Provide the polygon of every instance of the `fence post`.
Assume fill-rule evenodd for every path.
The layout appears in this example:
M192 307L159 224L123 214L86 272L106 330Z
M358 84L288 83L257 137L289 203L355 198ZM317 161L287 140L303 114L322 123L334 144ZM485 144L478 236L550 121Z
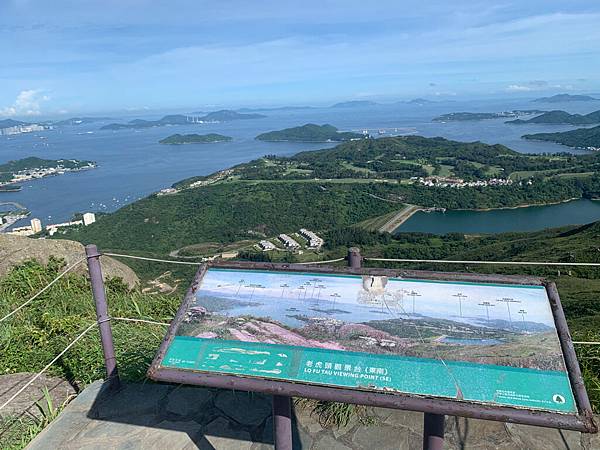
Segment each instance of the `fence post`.
M292 435L291 412L291 397L283 396L273 395L273 416L274 438L275 450L292 450Z
M107 375L107 385L111 388L119 388L120 382L115 355L113 339L105 291L100 262L99 258L101 254L98 251L96 245L90 244L85 247L92 291L95 302L95 306L98 326L99 328Z
M358 269L362 267L362 258L361 253L359 248L355 247L352 247L348 249L348 253L347 258L348 266L354 269Z
M431 413L424 413L423 449L424 450L444 450L444 438L445 416L443 415Z

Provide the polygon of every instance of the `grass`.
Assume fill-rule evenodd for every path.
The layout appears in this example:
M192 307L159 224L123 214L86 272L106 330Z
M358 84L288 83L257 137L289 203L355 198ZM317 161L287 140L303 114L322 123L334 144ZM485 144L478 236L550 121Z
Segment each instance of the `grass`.
M368 408L362 405L357 405L327 401L323 401L301 398L295 398L294 403L295 407L311 410L311 415L315 415L323 428L342 428L348 426L355 418L360 423L364 425L371 425L376 422L376 418L370 414Z

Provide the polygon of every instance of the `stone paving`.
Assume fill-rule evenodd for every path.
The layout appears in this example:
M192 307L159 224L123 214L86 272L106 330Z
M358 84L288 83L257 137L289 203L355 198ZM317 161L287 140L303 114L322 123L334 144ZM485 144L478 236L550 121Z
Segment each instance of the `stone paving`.
M67 402L70 398L75 396L75 390L65 379L58 377L54 377L43 374L34 382L27 389L4 408L0 413L0 418L38 418L41 414L35 403L45 406L44 391L46 387L51 398L54 407L58 407ZM31 379L36 374L32 373L18 373L14 374L0 375L0 406L18 391L18 389Z
M61 415L28 446L29 450L119 449L139 449L265 450L273 448L273 439L270 397L258 394L162 384L128 384L112 395L100 381L89 386L65 409ZM321 450L404 450L421 448L422 414L377 408L368 410L373 418L373 425L364 425L355 420L343 428L323 429L309 411L296 409L293 425L294 449ZM549 450L600 450L600 437L573 432L458 418L448 418L446 426L446 448L452 450L514 449Z

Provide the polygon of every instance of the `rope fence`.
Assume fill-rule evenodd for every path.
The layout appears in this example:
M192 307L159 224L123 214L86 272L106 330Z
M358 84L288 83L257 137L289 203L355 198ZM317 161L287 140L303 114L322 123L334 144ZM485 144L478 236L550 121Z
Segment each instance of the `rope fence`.
M581 266L600 267L600 263L575 263L520 261L478 261L444 260L385 258L374 258L366 257L362 259L367 261L413 263L471 264L500 265L547 266ZM30 386L93 328L102 322L95 321L91 324L76 337L54 358L40 371L36 374L15 393L0 406L0 411L16 398ZM5 321L32 302L85 260L85 258L81 258L67 268L43 288L21 305L0 319L0 323ZM177 261L106 252L101 255L165 263L198 266L204 262ZM170 326L170 324L151 320L121 317L109 317L104 321L113 320L134 323L141 323L164 326ZM347 258L343 257L335 259L297 263L302 265L329 264L343 261ZM591 346L600 345L600 342L588 341L573 341L573 345Z
M197 262L185 261L168 260L131 255L120 254L107 252L103 252L102 255L105 256L121 257L125 258L142 260L156 262L176 264L183 265L192 265L196 266L200 265L204 263L204 261Z
M24 391L44 373L57 361L72 347L82 338L93 328L98 324L95 322L90 325L72 341L51 361L40 371L36 374L24 385L14 394L0 406L0 411L4 408Z

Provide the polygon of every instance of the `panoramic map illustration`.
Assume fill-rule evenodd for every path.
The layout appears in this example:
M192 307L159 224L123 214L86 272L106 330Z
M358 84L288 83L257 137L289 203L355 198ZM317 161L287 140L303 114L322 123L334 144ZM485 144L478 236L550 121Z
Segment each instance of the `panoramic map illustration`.
M210 268L204 276L192 302L188 306L163 361L163 366L272 378L291 379L311 383L379 390L386 390L564 411L573 411L574 403L548 298L544 286L484 284L389 278L380 276L360 276Z

